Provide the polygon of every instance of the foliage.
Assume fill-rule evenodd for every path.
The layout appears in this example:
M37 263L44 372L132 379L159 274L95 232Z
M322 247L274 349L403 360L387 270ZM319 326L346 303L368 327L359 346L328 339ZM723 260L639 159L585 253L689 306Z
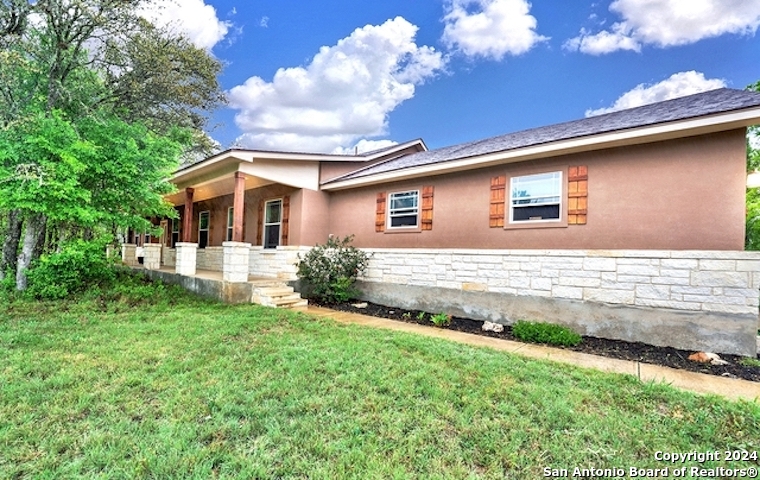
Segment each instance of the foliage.
M740 360L741 364L745 366L751 367L755 367L760 368L760 359L758 358L745 357Z
M569 346L574 346L579 344L582 339L580 335L563 326L547 323L523 321L517 321L512 327L512 332L515 337L522 340L535 343L543 343L552 345Z
M28 274L29 286L27 293L34 298L47 299L59 299L88 290L110 285L116 278L114 262L106 258L104 241L87 242L80 240L76 240L64 246L59 252L41 256L34 268Z
M341 239L331 236L325 244L315 246L302 257L299 253L299 257L297 274L302 283L302 292L307 298L311 298L324 303L331 303L344 302L356 297L358 293L355 284L357 277L365 271L369 261L370 255L352 246L353 234Z
M760 188L752 188L746 190L746 212L745 235L745 250L760 250ZM760 129L758 126L748 127L747 134L747 173L751 173L760 170L760 151L755 146L760 139ZM760 81L746 87L747 89L760 92Z
M128 303L137 299L105 290L106 302L96 295L55 302L18 299L0 303L0 446L0 478L415 478L526 479L543 478L543 467L572 468L580 459L598 469L632 465L641 468L663 468L653 452L660 451L760 450L760 404L751 401L733 402L711 395L690 394L656 382L641 382L630 375L610 374L417 335L351 325L254 305L227 305L202 299L135 278L129 291L142 290L138 309ZM756 467L752 462L707 461L683 466L743 468Z
M430 316L430 321L437 327L441 328L449 326L451 322L451 316L444 313L441 313Z

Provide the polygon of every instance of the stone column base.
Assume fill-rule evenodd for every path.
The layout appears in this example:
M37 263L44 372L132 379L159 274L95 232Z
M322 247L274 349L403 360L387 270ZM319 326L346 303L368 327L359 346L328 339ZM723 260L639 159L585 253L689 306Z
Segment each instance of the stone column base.
M249 269L249 261L251 244L242 242L223 242L223 280L227 282L234 282L239 283L248 281Z
M136 244L128 244L124 243L126 244L122 244L122 261L128 266L132 267L138 265L138 261L136 255Z
M146 269L152 270L156 270L160 269L161 261L161 250L162 246L159 244L145 244L144 247L144 259L143 264Z
M196 274L196 257L198 246L196 243L177 242L175 246L176 250L175 273L180 274L178 275L192 276Z

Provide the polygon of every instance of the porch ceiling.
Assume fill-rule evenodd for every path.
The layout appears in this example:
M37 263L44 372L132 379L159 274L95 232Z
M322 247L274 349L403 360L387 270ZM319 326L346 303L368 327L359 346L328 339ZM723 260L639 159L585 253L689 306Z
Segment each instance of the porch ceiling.
M184 187L194 187L193 202L203 201L212 198L234 194L234 176L235 170L222 176L190 185L185 185L177 192L166 197L169 202L176 206L184 205L185 199ZM270 180L258 177L245 175L245 190L256 188L275 183Z

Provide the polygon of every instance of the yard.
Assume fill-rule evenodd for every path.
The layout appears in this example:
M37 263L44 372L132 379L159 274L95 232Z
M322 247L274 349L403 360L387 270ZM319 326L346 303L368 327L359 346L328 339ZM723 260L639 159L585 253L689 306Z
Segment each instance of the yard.
M692 395L660 385L642 384L632 378L570 367L408 334L369 329L251 305L233 306L199 300L175 288L136 283L69 301L40 302L0 296L0 478L539 478L545 469L606 468L671 468L683 466L757 468L758 460L671 463L655 459L656 452L760 451L760 405Z

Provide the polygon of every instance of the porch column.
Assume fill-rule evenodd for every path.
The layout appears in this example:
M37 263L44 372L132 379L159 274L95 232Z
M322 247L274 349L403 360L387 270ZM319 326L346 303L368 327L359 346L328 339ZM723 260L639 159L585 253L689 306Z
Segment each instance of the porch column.
M227 282L234 282L238 283L247 282L249 273L250 243L236 242L223 242L223 280Z
M191 242L191 235L193 212L193 198L194 188L186 188L185 193L184 214L183 221L182 242L189 243Z
M196 256L198 244L194 243L178 242L175 246L176 250L175 271L176 274L187 276L192 276L196 274Z
M136 254L136 244L124 243L122 246L122 260L126 265L131 267L138 265Z
M244 209L245 181L245 175L241 172L235 172L234 198L233 203L233 231L232 242L243 242L243 229Z
M161 259L161 252L162 248L161 244L155 244L152 243L144 245L144 267L149 270L156 270L160 269Z

